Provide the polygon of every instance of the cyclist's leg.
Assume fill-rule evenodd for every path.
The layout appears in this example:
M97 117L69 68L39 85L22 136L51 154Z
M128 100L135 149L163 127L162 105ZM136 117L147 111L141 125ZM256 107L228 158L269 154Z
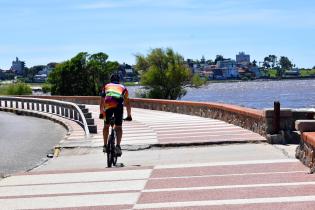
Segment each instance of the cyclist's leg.
M120 149L118 150L122 149L120 147L123 131L122 129L123 113L123 106L119 106L115 109L114 113L115 117L115 129L117 140L117 147ZM122 151L118 152L121 153L121 152Z
M106 147L108 139L109 131L110 123L110 119L113 113L113 110L112 109L108 109L107 111L106 109L106 117L104 122L103 135L104 147Z

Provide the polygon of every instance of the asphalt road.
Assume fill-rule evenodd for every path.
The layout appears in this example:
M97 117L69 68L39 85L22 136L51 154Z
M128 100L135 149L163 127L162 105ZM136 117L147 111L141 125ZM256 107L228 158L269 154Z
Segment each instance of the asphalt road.
M66 132L65 128L60 125L49 120L25 116L18 116L12 113L0 112L0 178L17 172L28 170L35 167L47 159L47 154L52 152L53 147L65 136Z

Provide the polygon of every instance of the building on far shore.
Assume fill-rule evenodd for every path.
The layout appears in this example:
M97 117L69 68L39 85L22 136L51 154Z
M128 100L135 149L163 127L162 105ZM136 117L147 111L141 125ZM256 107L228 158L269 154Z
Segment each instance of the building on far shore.
M241 67L246 66L248 66L250 63L250 56L249 54L245 54L245 52L238 52L240 53L236 55L236 63L237 65L241 65Z
M11 70L17 75L23 75L24 73L25 67L25 63L24 61L20 61L17 56L15 61L12 61L12 65L10 69Z

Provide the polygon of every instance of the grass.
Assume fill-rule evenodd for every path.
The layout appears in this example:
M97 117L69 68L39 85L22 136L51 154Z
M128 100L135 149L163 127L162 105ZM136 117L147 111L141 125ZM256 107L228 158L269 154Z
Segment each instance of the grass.
M128 86L138 86L139 84L139 82L124 82L123 85Z
M13 84L9 84L1 85L0 88L0 95L27 95L32 94L32 90L30 86L24 83L11 83Z
M301 77L315 76L315 69L301 69L300 72Z

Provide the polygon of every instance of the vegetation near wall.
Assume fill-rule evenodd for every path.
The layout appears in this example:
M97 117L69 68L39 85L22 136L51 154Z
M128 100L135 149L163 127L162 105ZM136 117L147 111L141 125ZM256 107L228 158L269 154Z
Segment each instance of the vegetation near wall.
M30 86L24 83L12 83L14 84L2 85L0 87L0 95L28 95L32 94L32 90Z

